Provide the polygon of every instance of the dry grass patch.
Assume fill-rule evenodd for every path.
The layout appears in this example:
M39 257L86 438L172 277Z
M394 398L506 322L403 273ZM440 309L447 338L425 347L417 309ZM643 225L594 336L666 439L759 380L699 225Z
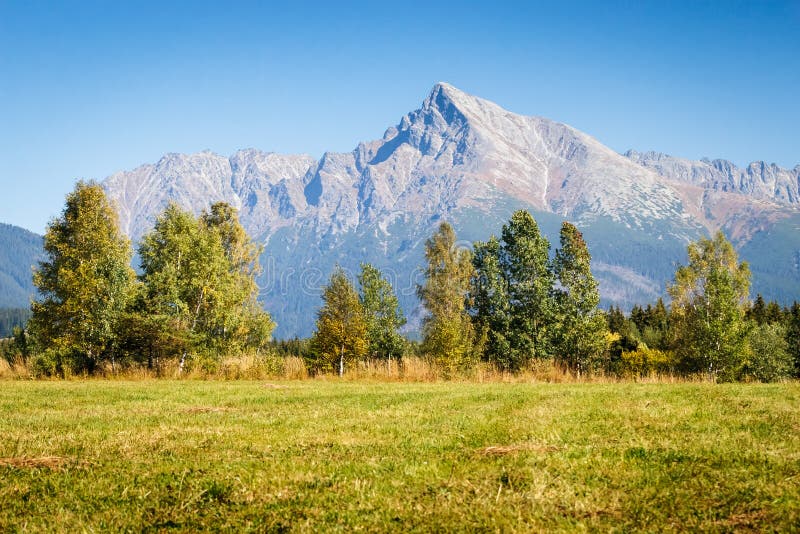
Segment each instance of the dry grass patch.
M478 452L483 455L492 456L500 456L522 452L552 453L562 450L562 448L557 446L534 444L520 444L518 445L498 445L481 448Z
M86 466L89 462L81 461L76 461L75 459L57 456L29 457L14 457L0 458L0 467L10 467L24 469L44 468L53 470L62 469L68 466Z
M230 408L223 407L203 406L197 406L184 409L183 412L189 414L212 413L227 412L233 410Z

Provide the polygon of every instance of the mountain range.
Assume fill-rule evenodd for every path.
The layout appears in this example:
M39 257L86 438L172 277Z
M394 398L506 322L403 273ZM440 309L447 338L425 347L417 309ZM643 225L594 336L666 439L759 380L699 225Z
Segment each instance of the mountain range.
M415 329L422 313L413 289L421 279L424 243L443 219L453 224L464 244L496 234L515 209L529 209L555 248L561 220L576 222L589 243L604 305L646 303L661 296L678 263L686 261L686 243L718 229L723 229L752 267L754 290L785 303L800 298L800 165L791 170L758 162L741 169L724 160L690 161L655 152L619 154L592 137L565 124L543 118L519 115L444 83L436 84L418 109L409 113L376 140L360 143L351 153L325 153L318 160L308 155L285 155L246 149L227 157L208 152L166 155L157 162L109 176L102 184L117 207L122 228L135 241L151 228L156 216L172 201L197 213L219 199L239 208L242 223L253 238L263 244L262 300L278 322L277 337L308 334L312 329L322 287L335 263L354 273L362 260L372 262L389 276L410 319L408 328Z

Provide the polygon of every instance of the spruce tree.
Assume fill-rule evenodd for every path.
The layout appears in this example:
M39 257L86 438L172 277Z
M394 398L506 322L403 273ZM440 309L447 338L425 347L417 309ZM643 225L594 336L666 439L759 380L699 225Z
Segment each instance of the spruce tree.
M776 301L772 300L768 302L766 307L764 311L764 319L767 324L783 324L785 321L786 315L785 317L784 311Z
M509 222L502 229L502 252L500 258L500 264L506 277L510 306L510 325L508 333L509 359L512 368L519 369L533 358L547 358L550 354L548 325L552 322L554 310L553 298L554 276L549 263L549 242L540 232L536 222L527 210L518 210L512 216Z
M422 331L423 335L422 350L447 377L472 368L475 358L473 351L474 336L471 319L467 311L466 302L473 270L470 251L456 247L455 231L448 223L443 222L436 233L426 241L425 252L427 263L424 283L417 288L417 293L428 313L423 320Z
M746 316L750 320L754 321L757 325L761 325L765 324L767 320L766 315L766 303L761 294L759 293L747 312Z
M598 284L591 273L590 264L591 258L586 244L581 234L575 226L568 222L563 222L560 234L560 248L555 252L554 271L560 286L556 292L557 320L553 334L554 346L556 357L565 363L571 369L581 372L590 371L598 361L605 348L606 323L598 307L599 301Z
M623 330L626 319L622 311L619 307L615 308L612 304L606 314L607 329L611 332L619 333Z
M33 280L40 296L32 304L32 316L29 327L38 347L54 357L49 363L51 371L63 372L68 368L76 372L93 371L100 362L108 361L115 366L118 323L133 293L135 276L130 264L132 253L129 241L119 229L116 214L101 187L93 182L81 182L76 183L74 191L67 196L65 208L60 216L49 223L44 239L45 258L34 271Z
M388 360L401 358L404 348L404 340L398 331L406 322L402 309L391 285L382 275L380 271L369 263L361 263L361 271L358 278L360 287L360 297L366 323L369 349L373 356Z
M486 242L475 242L473 246L473 261L474 271L470 289L473 319L477 336L481 341L483 358L503 369L510 370L515 367L510 355L509 335L511 315L507 277L500 263L501 245L494 235Z

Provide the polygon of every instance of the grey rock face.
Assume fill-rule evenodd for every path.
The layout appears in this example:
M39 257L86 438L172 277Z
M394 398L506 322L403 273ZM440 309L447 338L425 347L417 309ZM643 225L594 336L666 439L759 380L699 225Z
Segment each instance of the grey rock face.
M596 261L605 303L646 302L660 295L688 241L717 228L724 228L741 241L797 212L799 166L792 171L756 163L743 170L723 161L692 162L654 153L621 155L572 127L546 119L516 114L443 83L436 84L419 109L407 114L378 140L360 143L351 153L325 153L318 161L307 155L283 155L244 149L228 158L207 152L189 155L169 154L154 164L109 176L103 185L118 207L123 228L135 241L152 226L154 219L170 201L197 212L222 199L239 208L241 220L251 236L265 243L265 304L279 322L278 336L307 334L313 325L313 313L318 303L319 288L335 262L356 271L359 261L370 261L394 274L406 293L400 297L410 317L420 316L411 281L422 260L423 244L440 220L452 221L463 240L487 239L517 207L531 209L554 241L561 219L571 219L584 230ZM320 271L308 277L311 266Z
M656 152L646 152L642 153L631 150L626 153L626 157L647 168L654 170L666 178L690 183L706 189L745 195L755 199L766 200L785 205L795 206L800 205L800 164L793 169L785 169L773 164L768 164L762 161L750 163L746 168L740 168L729 161L720 159L710 160L706 159L695 161L679 158Z

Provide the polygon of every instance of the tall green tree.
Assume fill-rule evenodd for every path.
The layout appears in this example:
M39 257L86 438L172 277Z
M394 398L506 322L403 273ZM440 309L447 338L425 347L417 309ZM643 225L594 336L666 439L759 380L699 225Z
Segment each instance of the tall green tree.
M55 355L54 370L63 372L66 364L74 371L93 371L98 364L105 360L115 364L118 323L134 291L135 275L130 265L132 253L129 241L120 231L116 214L101 187L95 183L80 181L66 198L66 205L61 215L49 223L44 239L45 258L34 271L33 281L41 296L32 303L32 317L28 325L38 347Z
M368 348L368 335L364 312L358 293L342 269L338 266L332 273L328 284L323 291L323 305L318 312L315 332L311 341L312 353L318 362L334 368L338 367L338 376L343 376L346 364L366 357Z
M225 343L238 349L249 348L258 351L267 345L271 338L271 333L275 326L269 314L265 312L257 299L259 291L256 278L261 272L258 258L263 248L252 241L239 221L237 210L225 202L216 202L200 217L207 231L217 235L222 245L227 263L227 270L224 282L228 300L231 304L221 318L221 326Z
M389 281L384 278L379 270L369 263L361 263L361 271L358 278L360 289L360 296L365 318L370 352L373 356L389 360L393 357L399 359L402 355L404 348L404 340L398 330L407 323L396 295Z
M516 363L510 358L511 353L509 340L511 315L507 276L501 264L501 244L494 235L486 242L474 242L473 247L473 263L474 271L470 288L473 319L478 339L482 340L479 344L482 348L483 358L506 370L512 370Z
M422 349L448 377L473 367L475 356L473 349L474 337L471 318L467 310L467 299L473 270L470 251L456 246L456 237L453 228L444 221L433 236L426 241L425 252L427 263L424 283L417 288L417 293L428 313L423 320L422 330L423 336Z
M152 231L143 237L139 250L143 272L141 276L144 288L142 309L147 315L146 330L157 336L168 336L174 353L181 353L181 368L189 352L200 353L213 356L240 350L252 344L252 334L257 332L258 346L265 345L274 325L269 316L257 303L257 248L253 246L238 221L235 210L224 204L217 204L198 218L172 203L158 218Z
M745 360L748 329L745 317L749 297L750 271L747 262L739 262L737 253L721 231L711 239L701 239L688 246L689 264L676 270L674 283L667 288L672 299L671 316L675 332L674 344L678 355L689 371L702 371L717 379L732 380L736 378Z
M602 313L598 308L599 300L598 284L591 272L590 265L591 257L581 232L569 222L563 222L560 233L560 247L555 253L554 271L560 286L556 293L556 323L552 336L556 357L566 364L569 368L579 372L591 371L598 362L605 348L606 323Z
M510 326L507 337L509 344L509 360L512 368L517 370L533 358L546 358L550 356L550 342L548 328L552 321L554 310L553 292L554 278L549 259L550 243L541 233L535 220L527 210L519 210L513 213L509 223L503 226L502 235L503 246L500 258L500 264L506 276L510 306Z

